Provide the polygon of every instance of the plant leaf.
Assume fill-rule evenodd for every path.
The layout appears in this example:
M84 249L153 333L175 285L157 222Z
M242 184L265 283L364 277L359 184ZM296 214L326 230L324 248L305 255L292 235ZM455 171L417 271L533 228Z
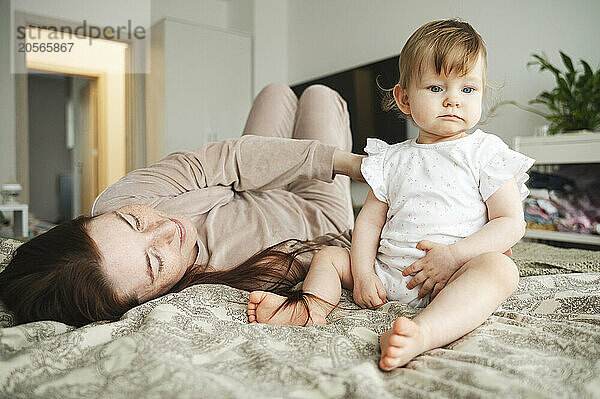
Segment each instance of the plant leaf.
M583 65L584 69L584 75L587 79L588 78L593 75L592 69L590 67L588 63L583 60L580 60L580 63Z
M561 57L564 64L567 68L569 72L575 72L571 58L561 51L559 51Z
M566 73L560 70L549 62L546 55L532 54L533 60L527 63L528 67L537 66L540 72L548 71L554 75L557 84L553 89L539 93L534 100L529 100L529 104L543 104L549 112L547 114L535 108L522 105L514 101L505 101L497 106L510 104L526 111L531 112L546 118L549 122L549 134L555 134L565 130L586 129L595 130L600 128L600 69L595 71L583 60L579 60L583 68L583 72L575 70L572 60L565 52L559 51L562 61L566 68Z

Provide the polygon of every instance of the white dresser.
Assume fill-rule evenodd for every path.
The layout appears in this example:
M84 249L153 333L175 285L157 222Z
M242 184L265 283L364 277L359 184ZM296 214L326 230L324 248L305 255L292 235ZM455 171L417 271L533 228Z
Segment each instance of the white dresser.
M514 149L535 159L537 165L581 164L588 163L600 163L600 133L575 133L541 137L533 136L525 136L515 137L513 144ZM525 237L536 239L576 243L600 246L600 235L571 233L542 230L527 229Z

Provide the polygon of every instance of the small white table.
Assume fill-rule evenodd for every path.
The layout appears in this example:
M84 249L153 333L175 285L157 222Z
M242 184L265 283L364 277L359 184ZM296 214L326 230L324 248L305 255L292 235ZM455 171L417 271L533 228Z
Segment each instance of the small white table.
M18 203L6 204L0 203L0 212L13 212L13 232L15 237L25 237L29 235L28 222L28 204L22 204Z

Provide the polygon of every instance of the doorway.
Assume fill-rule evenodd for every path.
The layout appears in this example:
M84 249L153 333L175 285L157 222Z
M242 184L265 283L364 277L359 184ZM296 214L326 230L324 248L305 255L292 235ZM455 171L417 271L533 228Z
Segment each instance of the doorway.
M125 174L128 168L128 159L131 130L130 113L129 44L99 39L69 37L70 42L83 40L82 46L72 46L86 52L93 48L93 56L89 53L72 53L67 57L58 53L36 52L26 53L24 61L28 72L21 84L26 87L26 97L23 103L26 114L27 128L22 130L26 136L23 150L27 153L19 161L26 173L28 191L26 197L30 205L30 212L44 222L58 223L80 215L87 215L94 199L102 190ZM39 28L29 27L36 30L34 35L29 34L27 42L47 42L50 32Z
M90 207L98 190L97 171L97 100L95 79L68 75L31 72L28 76L29 176L30 187L29 204L31 212L40 220L52 223L60 223L85 213Z

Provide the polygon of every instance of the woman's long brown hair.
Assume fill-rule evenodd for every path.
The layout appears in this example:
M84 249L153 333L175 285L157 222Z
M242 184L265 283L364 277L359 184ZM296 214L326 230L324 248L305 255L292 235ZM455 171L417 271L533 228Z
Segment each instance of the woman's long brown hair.
M265 290L288 296L297 283L303 280L309 267L298 259L299 255L319 250L345 234L342 233L328 238L323 236L313 240L307 240L289 239L273 245L258 252L242 263L229 270L221 271L205 271L207 266L195 265L188 269L180 281L173 286L169 292L178 292L190 286L198 284L223 284L246 291L259 290Z
M16 323L22 323L41 320L53 320L77 326L81 326L92 321L118 319L128 310L140 303L133 297L119 298L113 289L112 284L101 270L100 266L102 258L94 242L87 233L86 228L91 218L87 217L80 217L55 227L49 231L19 246L5 270L0 273L0 297L6 306L15 313Z
M101 270L102 255L87 232L90 217L81 217L62 224L18 247L5 270L0 273L0 298L14 314L17 324L41 320L53 320L77 326L100 320L117 320L126 312L140 303L135 297L120 298L116 293L111 282ZM302 254L317 250L344 234L305 241L290 239L261 250L244 262L226 271L213 271L205 265L193 265L169 292L177 292L196 284L223 284L244 290L264 289L287 295L295 285L304 278L307 268L297 257Z

